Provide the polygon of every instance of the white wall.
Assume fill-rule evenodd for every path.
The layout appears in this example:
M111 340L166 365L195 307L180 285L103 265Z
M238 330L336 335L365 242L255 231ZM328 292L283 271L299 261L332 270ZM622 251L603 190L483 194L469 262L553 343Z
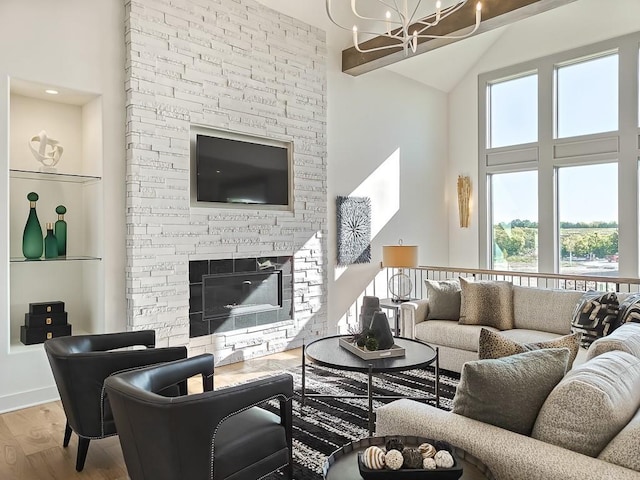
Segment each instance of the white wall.
M105 326L106 331L123 330L126 325L124 286L124 87L124 2L106 1L66 0L62 2L52 2L48 0L3 0L0 4L0 89L0 195L7 197L9 142L8 135L9 101L9 77L103 95L103 157L105 161L103 178L105 202L104 217L109 239L105 242L103 251L105 280L94 288L104 290ZM0 411L6 410L55 398L57 393L42 346L27 349L18 353L9 353L9 302L8 293L9 277L8 254L9 250L7 229L9 213L8 203L4 201L0 210L0 223L3 227L0 236L0 270L4 273L0 278Z
M394 244L401 238L406 245L415 244L419 246L419 264L445 264L448 257L448 233L446 199L447 182L442 181L447 169L447 94L386 70L378 70L355 78L341 72L339 51L332 49L329 56L328 87L328 191L329 238L328 242L329 274L328 331L335 334L338 322L344 327L344 316L356 299L379 272L383 245ZM335 202L338 195L370 196L372 203L372 222L371 263L336 267L336 237Z
M481 57L449 95L449 155L448 184L460 174L471 176L473 185L472 216L470 229L462 229L458 225L457 201L455 191L451 191L449 209L449 265L457 267L479 267L478 226L479 220L477 207L478 177L478 75L482 73L611 38L640 30L640 2L633 0L617 0L611 3L598 0L580 0L561 8L563 15L553 10L527 19L506 28L501 38Z

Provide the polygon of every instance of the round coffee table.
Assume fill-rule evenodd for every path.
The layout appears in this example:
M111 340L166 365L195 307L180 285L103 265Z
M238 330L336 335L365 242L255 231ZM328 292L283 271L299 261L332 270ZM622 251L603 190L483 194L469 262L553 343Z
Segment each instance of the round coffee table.
M335 451L327 458L323 466L323 479L328 480L363 480L358 468L357 455L371 445L384 446L387 439L392 437L369 437L349 443ZM491 471L480 460L463 450L451 445L451 449L463 470L460 480L495 480ZM424 440L417 437L411 437L393 436L393 438L399 438L407 445L417 445ZM398 474L397 477L403 478Z
M391 357L365 360L352 353L339 345L340 338L350 337L338 335L315 340L302 348L302 379L301 402L304 407L306 398L335 398L335 396L306 393L305 371L306 367L306 359L318 365L341 370L361 372L368 374L368 387L366 396L361 395L341 396L339 398L364 398L368 400L368 423L369 435L373 435L374 429L373 406L373 400L409 398L417 400L434 400L437 407L439 407L440 398L439 393L439 358L438 349L416 340L398 337L393 338L396 345L405 349L405 355L401 357ZM435 395L422 397L378 395L373 395L373 374L380 373L398 372L415 369L424 368L435 363Z

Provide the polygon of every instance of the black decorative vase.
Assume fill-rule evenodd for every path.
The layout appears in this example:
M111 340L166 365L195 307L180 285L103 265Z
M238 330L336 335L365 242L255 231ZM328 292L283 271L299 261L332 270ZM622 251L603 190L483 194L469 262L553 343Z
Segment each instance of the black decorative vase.
M382 312L374 312L370 327L370 334L374 336L378 342L378 350L390 349L394 344L394 339L389 324L388 319L386 314Z

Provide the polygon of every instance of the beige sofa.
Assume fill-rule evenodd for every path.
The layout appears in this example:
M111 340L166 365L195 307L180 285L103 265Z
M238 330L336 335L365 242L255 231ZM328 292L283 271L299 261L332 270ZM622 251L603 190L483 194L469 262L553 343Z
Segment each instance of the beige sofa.
M517 286L513 285L513 305L514 329L501 331L504 336L521 343L536 342L551 340L570 333L572 316L577 303L583 297L583 291L557 290ZM478 342L481 328L486 328L493 331L500 331L494 327L475 325L461 325L455 320L426 319L429 308L429 299L402 303L401 314L404 336L418 339L439 348L440 367L452 371L460 372L465 362L478 359ZM581 347L573 366L583 363L586 358L586 349ZM619 301L623 300L626 296L619 294Z
M640 340L640 324L627 324L614 332L611 336L597 341L590 347L585 363L569 372L551 392L539 412L535 412L536 424L530 437L470 418L407 399L395 401L376 410L376 435L418 435L448 442L476 457L490 469L496 480L640 480ZM541 441L543 429L538 424L543 413L554 430L560 430L560 439ZM580 453L569 447L584 445L597 446L597 451L590 454ZM612 425L613 430L603 444L598 433ZM567 384L577 385L579 401L567 391ZM580 428L586 424L588 435L578 435L572 428ZM584 377L595 378L592 386L584 390ZM619 423L612 422L607 413ZM599 389L598 396L592 392Z

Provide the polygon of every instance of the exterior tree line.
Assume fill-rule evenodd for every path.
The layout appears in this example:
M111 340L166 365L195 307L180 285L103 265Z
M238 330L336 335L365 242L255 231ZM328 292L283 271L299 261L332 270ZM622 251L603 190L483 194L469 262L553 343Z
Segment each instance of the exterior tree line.
M560 228L561 258L586 258L613 259L618 252L618 222L579 222L575 223L569 222L560 222ZM502 223L494 225L494 242L507 260L517 256L522 260L536 255L537 245L537 237L538 223L533 221L516 219L508 223Z

